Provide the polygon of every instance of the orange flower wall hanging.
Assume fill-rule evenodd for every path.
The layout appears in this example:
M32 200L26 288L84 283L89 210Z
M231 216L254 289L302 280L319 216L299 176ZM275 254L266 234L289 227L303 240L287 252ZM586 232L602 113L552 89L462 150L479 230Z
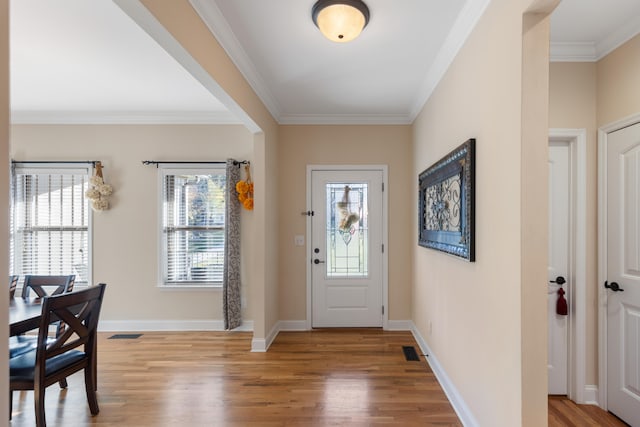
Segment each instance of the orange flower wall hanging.
M236 190L238 194L238 199L244 208L248 210L253 210L254 202L254 185L251 178L250 171L250 165L245 165L246 180L241 180L236 183Z

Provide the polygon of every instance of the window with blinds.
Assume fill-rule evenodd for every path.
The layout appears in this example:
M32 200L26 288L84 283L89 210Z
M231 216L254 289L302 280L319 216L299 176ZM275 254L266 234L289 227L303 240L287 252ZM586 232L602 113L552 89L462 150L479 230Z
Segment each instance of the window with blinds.
M225 242L225 201L226 175L224 167L213 167L209 165L205 168L163 168L161 176L162 180L162 268L163 284L168 286L183 285L210 286L221 286L223 277Z
M91 265L90 224L91 218L88 201L85 197L92 164L53 164L40 165L18 164L13 167L11 192L10 243L10 273L20 275L21 280L27 275L76 275L76 285L87 285L90 280Z

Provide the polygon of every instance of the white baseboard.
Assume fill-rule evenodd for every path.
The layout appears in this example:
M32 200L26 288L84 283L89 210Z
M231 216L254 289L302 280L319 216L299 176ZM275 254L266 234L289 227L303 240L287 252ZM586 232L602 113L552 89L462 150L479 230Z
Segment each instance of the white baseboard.
M598 386L594 385L585 385L584 396L584 400L585 400L584 404L588 404L593 405L600 406L598 399L599 393Z
M98 330L101 332L116 332L173 331L224 331L224 322L221 320L100 320ZM242 325L233 331L253 331L253 321L243 321Z
M280 320L278 326L278 331L305 331L309 330L306 320ZM409 320L388 320L385 330L394 331L411 331L413 323Z
M268 347L267 348L266 340L264 339L260 339L254 338L252 339L251 348L251 352L266 352Z
M266 352L276 337L279 332L279 328L280 322L276 322L274 326L264 339L256 338L252 339L251 352Z
M392 331L412 331L413 327L413 322L409 320L388 320L387 323L385 330Z
M427 361L444 391L449 401L453 407L460 420L465 427L480 427L472 413L453 384L433 353L418 331L416 326L412 322L411 329L413 335L422 351L426 356Z

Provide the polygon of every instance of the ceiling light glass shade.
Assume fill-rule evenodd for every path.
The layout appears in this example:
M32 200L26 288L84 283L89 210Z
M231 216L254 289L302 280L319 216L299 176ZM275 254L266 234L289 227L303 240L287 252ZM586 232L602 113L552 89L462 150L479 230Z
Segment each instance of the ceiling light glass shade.
M361 0L319 0L314 6L312 10L312 16L314 22L324 36L330 40L342 43L350 41L356 38L361 32L367 24L369 20L369 9Z

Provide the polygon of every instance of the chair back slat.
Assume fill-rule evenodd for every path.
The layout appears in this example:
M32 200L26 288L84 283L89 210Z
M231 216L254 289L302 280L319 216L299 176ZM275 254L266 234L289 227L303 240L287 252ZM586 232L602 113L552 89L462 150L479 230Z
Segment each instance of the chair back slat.
M9 278L9 292L10 298L14 298L17 285L19 279L19 275L10 275Z
M83 352L90 358L94 350L99 316L106 285L100 284L93 287L74 292L45 297L43 302L36 354L36 371L40 370L44 374L47 359L51 358L75 348L84 346ZM53 339L48 336L49 325L61 321L66 325L65 330Z
M72 291L75 283L75 275L60 275L56 276L46 275L26 275L24 280L22 297L29 297L31 290L39 297L43 297L53 295L57 295Z

